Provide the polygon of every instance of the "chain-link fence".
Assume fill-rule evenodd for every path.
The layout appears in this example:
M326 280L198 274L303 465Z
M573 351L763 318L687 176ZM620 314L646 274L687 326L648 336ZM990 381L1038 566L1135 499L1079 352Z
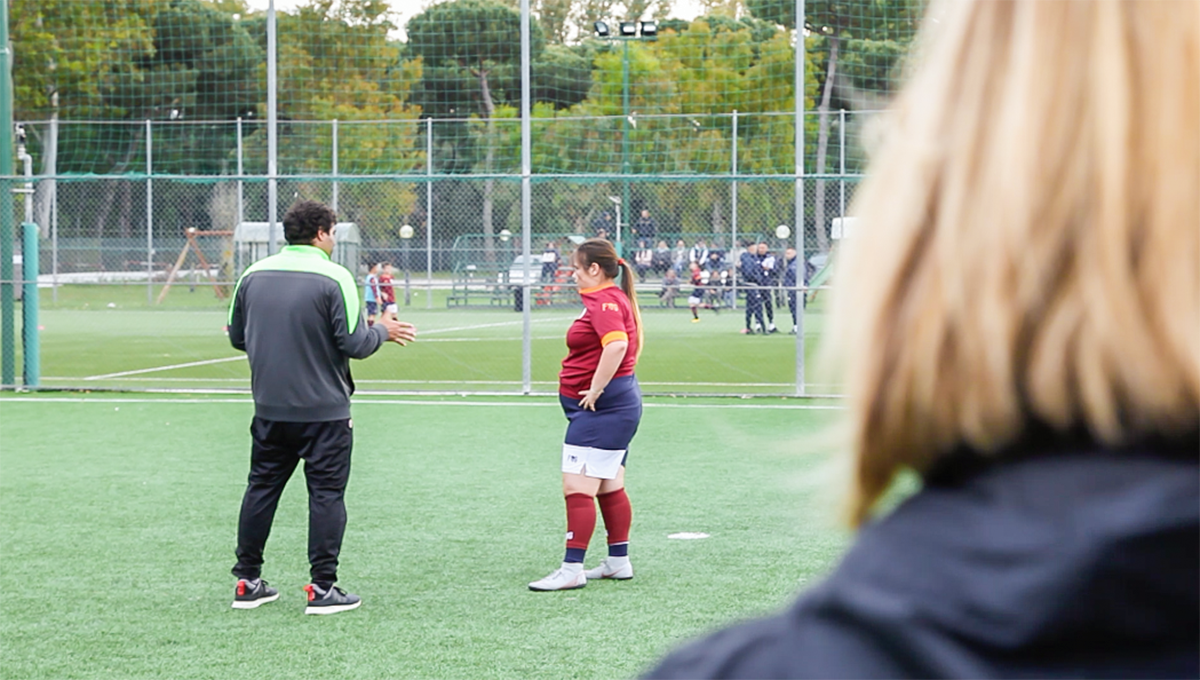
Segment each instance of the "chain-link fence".
M317 5L270 21L263 14L235 15L201 4L82 0L69 13L58 5L14 8L15 106L30 167L29 220L37 225L44 386L238 388L248 386L246 370L221 333L230 292L241 270L281 245L280 217L297 198L325 201L339 214L337 259L362 280L372 264L387 263L400 312L422 327L422 341L402 354L365 363L358 369L364 389L551 391L564 331L580 304L568 271L571 250L581 239L599 236L614 241L635 269L649 347L638 372L651 393L835 394L812 370L839 241L853 227L847 212L865 164L862 137L914 32L919 2L850 3L836 12L809 0L802 64L797 61L795 17L788 3L751 2L752 16L597 23L531 15L529 134L521 131L520 13L500 3L472 19L480 4L450 0L422 10L398 33L383 3ZM276 26L278 73L264 67L270 26ZM20 343L0 344L6 365L21 354ZM18 264L11 282L28 279ZM797 116L796 84L805 90Z
M499 328L518 333L507 337L467 332L443 359L449 369L410 379L402 369L364 382L365 389L550 390L561 345L538 333L561 332L579 301L567 266L574 244L596 235L615 241L636 272L640 303L646 311L649 341L678 353L647 380L647 390L677 393L834 393L837 388L810 377L798 386L797 362L818 344L823 308L821 297L858 176L848 172L803 179L801 231L796 234L796 177L745 170L765 167L765 160L729 142L719 163L712 148L706 173L645 174L544 172L531 177L529 274L525 270L520 178L506 165L495 175L435 173L429 169L452 161L421 154L414 162L424 169L381 176L347 174L346 127L331 123L295 127L325 129L338 156L325 158L323 173L313 163L277 180L277 215L300 197L333 205L344 223L334 257L362 280L373 263L390 263L399 307L431 330ZM218 328L239 272L269 251L267 178L253 174L252 145L235 133L229 176L193 176L157 171L171 162L157 155L185 124L153 122L132 138L130 155L144 165L123 175L60 175L36 180L32 212L41 228L39 285L47 323L70 309L130 318L101 325L111 345L90 364L56 345L52 326L43 345L42 385L71 387L178 388L245 387L245 376L208 375L230 366L201 363L229 352L218 342L192 344L164 338L158 325L174 314L210 314L209 332ZM771 274L764 318L745 316L748 299L762 285L745 280L741 254L761 250L778 263ZM742 346L722 344L747 328L765 333L773 323L781 338L804 326L807 342L792 344L772 338L769 368ZM527 333L510 319L526 296L540 321ZM479 363L495 362L496 345L510 348L508 370L475 375ZM859 161L849 146L838 143L833 154L839 172ZM812 301L807 326L789 314L798 297ZM704 330L692 325L689 299L697 298ZM521 343L536 369L522 377ZM437 138L436 125L457 125L429 120L420 126ZM587 121L559 120L557 126L578 130ZM787 276L789 247L795 251L795 275ZM456 331L449 331L438 350L451 346ZM856 117L839 113L836 130ZM28 123L27 130L49 130L48 123ZM741 115L728 115L727 124L741 125ZM75 124L58 121L58 130L71 130Z

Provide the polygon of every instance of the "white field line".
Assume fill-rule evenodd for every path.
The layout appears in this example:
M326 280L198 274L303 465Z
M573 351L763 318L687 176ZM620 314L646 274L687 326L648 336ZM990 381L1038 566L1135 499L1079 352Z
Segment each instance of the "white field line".
M165 398L159 399L137 398L124 398L2 397L0 404L14 402L37 403L105 403L128 404L240 404L249 405L254 402L249 398ZM539 400L498 402L409 400L405 399L354 399L354 406L372 405L492 407L496 406L517 407L548 407L561 408L557 400ZM810 404L680 404L658 403L653 401L643 405L647 408L693 409L744 409L767 410L844 410L843 406Z
M84 377L83 380L98 380L171 370L190 367L228 362L244 359L245 354L233 357L229 357L168 365L107 374ZM506 326L522 324L523 320L437 329L422 332L423 335ZM558 322L575 317L556 317L552 318L534 320L530 323L543 323L553 321ZM467 341L465 340L443 339L439 341Z
M196 366L230 362L245 359L245 355L239 355L239 356L205 360L150 368L91 376L82 379L92 381L154 372L163 371Z
M499 385L518 385L520 380L411 380L389 379L355 379L356 384L367 385L470 385L474 386ZM793 387L794 383L693 382L684 381L668 382L639 381L640 385L648 387L690 387L694 386L713 387L772 387L776 388ZM249 382L249 378L190 378L168 377L136 377L125 382L204 383L233 383L244 384ZM42 380L67 382L81 379L76 377L43 377ZM837 387L836 385L820 383L806 383L809 388ZM556 385L558 381L531 381L532 385ZM106 376L82 378L88 380L97 380Z
M502 322L446 328L434 329L426 331L419 331L419 335L453 332L464 330L470 330L523 324L523 320L513 320L515 321ZM531 323L536 323L559 322L576 319L577 315L566 317L555 317L531 320Z

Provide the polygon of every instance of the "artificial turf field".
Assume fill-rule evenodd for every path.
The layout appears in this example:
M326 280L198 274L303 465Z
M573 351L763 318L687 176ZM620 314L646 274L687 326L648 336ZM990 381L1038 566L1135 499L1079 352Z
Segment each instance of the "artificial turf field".
M244 355L231 348L225 334L226 304L215 298L211 288L176 286L160 306L148 306L146 286L61 286L55 303L49 290L41 290L41 383L49 387L150 390L161 389L248 390L249 372ZM792 323L786 307L775 310L780 334L741 336L743 310L703 311L700 323L692 323L685 299L678 299L679 309L660 309L651 290L641 295L647 342L637 370L644 392L658 394L796 394L796 339L787 333ZM445 290L437 290L428 309L425 291L415 292L412 307L401 307L400 318L418 325L418 341L406 348L387 346L370 359L352 364L360 391L520 392L522 385L522 316L508 307L446 308ZM565 354L564 333L580 308L536 308L532 316L531 375L533 392L554 393L559 362ZM829 395L839 391L821 378L817 346L825 323L824 298L820 298L805 314L806 394ZM22 366L19 354L14 357L18 376Z
M637 576L629 582L600 581L574 592L532 593L525 584L546 574L562 559L564 521L558 464L564 420L553 397L359 397L354 406L355 453L347 500L349 523L342 554L341 585L365 598L360 610L327 617L305 617L301 587L307 580L305 491L299 471L283 497L266 555L265 578L282 591L280 600L249 612L230 609L236 518L248 468L250 401L246 396L60 394L0 396L0 542L5 590L0 606L0 678L614 678L635 676L676 643L722 623L776 609L827 570L845 548L848 534L837 528L830 456L822 435L837 412L820 403L792 400L648 399L642 426L631 448L627 482L635 513L631 550ZM598 524L587 566L603 556L603 526ZM678 532L707 532L706 540L670 540Z

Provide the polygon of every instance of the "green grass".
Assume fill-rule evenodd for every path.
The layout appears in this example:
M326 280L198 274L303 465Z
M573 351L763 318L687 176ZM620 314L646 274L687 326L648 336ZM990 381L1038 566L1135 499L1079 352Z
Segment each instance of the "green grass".
M249 388L248 366L229 345L224 330L227 311L208 288L199 287L191 294L185 286L173 290L162 307L148 306L142 286L70 286L61 288L58 303L49 302L50 290L42 290L41 373L45 387L144 389ZM522 316L506 308L446 309L442 290L431 308L426 308L424 291L414 295L414 307L401 308L401 317L418 325L420 339L408 348L385 347L378 355L353 366L361 390L518 391L522 376ZM637 373L647 393L794 394L796 343L785 331L773 336L742 336L743 311L705 312L700 323L692 323L689 310L644 306L647 342ZM532 379L535 392L553 392L560 361L565 353L563 335L578 309L535 309L532 328ZM830 394L838 390L820 382L817 345L826 319L822 301L808 309L805 322L807 393ZM777 309L776 319L784 331L791 325L787 309ZM178 366L197 362L215 362L192 366Z
M133 398L92 395L49 403L0 398L0 537L6 588L0 609L0 678L609 678L634 676L673 645L723 622L776 609L828 568L844 548L847 536L832 523L826 471L829 456L816 443L832 412L730 399L648 400L642 427L631 449L628 483L635 512L632 552L638 576L630 582L600 582L566 593L531 593L524 584L549 572L561 558L564 519L557 464L564 422L554 399L360 399L355 407L356 447L348 496L349 522L342 558L342 584L366 600L361 610L331 617L303 617L301 584L306 583L304 482L294 479L284 496L268 548L265 576L284 593L280 601L249 612L229 609L235 524L248 464L250 405L247 399ZM701 530L712 538L696 541L668 540L668 533ZM163 329L182 344L189 330L169 322ZM588 565L603 553L599 526Z

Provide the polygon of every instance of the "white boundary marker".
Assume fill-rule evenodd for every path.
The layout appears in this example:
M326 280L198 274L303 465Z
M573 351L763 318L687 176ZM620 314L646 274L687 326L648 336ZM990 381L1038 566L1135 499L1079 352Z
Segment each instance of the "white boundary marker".
M78 397L0 397L0 406L6 403L105 403L128 404L237 404L250 405L254 402L249 398L188 398ZM559 402L534 398L527 401L454 401L399 399L354 399L351 404L355 407L370 405L434 406L507 407L549 407L560 408ZM648 408L715 409L796 410L844 410L843 406L814 404L683 404L657 403L652 401L643 405Z

